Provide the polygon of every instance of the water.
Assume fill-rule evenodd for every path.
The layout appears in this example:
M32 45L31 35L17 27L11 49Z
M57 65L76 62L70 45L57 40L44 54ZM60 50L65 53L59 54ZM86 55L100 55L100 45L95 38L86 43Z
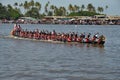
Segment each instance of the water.
M90 32L94 34L94 33L99 32L100 34L104 34L107 38L107 40L104 46L98 46L83 44L64 44L50 43L35 41L26 40L22 40L7 38L4 36L8 36L10 31L13 27L13 24L0 24L0 80L120 80L120 26L118 25L107 25L109 26L103 25L104 26L96 25L76 25L78 26L72 25L50 25L26 24L20 25L25 29L32 30L37 28L43 30L43 29L51 31L54 29L58 32L68 32L72 31L79 32Z

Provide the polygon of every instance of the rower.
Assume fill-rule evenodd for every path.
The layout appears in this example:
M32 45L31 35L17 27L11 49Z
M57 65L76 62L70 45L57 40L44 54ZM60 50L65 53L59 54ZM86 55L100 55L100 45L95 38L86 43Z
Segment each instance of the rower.
M94 36L95 38L99 38L99 33L97 32Z
M102 35L99 37L99 41L105 41L105 37L106 36Z

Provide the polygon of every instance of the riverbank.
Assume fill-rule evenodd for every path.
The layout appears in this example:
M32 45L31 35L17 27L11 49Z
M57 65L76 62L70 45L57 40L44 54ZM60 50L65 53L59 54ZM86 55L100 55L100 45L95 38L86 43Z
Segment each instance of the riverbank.
M0 20L0 23L11 23L26 24L64 24L68 25L66 24L75 25L120 25L120 16L114 16L100 15L96 15L94 16L45 16L45 17L40 19L36 19L31 17L20 17L19 19L15 20L8 20L6 19Z

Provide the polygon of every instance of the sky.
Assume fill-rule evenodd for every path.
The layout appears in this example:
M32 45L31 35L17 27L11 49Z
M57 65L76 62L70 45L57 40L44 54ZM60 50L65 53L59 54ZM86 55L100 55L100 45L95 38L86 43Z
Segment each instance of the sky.
M116 15L120 16L120 0L35 0L33 1L37 1L41 3L42 7L41 11L42 10L43 12L45 4L49 1L50 3L50 5L55 5L59 7L59 6L63 6L67 7L70 5L68 4L77 5L81 6L83 3L86 7L88 3L89 4L90 3L97 8L98 6L106 8L104 7L107 5L108 5L108 9L106 11L105 9L103 13L107 14L108 15ZM4 5L11 4L12 5L16 2L20 3L24 3L24 1L32 1L30 0L0 0L0 4L1 3Z

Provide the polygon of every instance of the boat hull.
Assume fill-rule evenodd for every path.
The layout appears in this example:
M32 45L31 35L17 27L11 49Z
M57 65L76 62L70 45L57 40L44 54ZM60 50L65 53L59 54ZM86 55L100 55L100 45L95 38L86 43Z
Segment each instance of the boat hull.
M86 42L82 41L84 42L80 42L70 41L71 42L65 41L60 41L52 40L48 40L36 39L25 38L12 35L9 37L16 39L31 40L44 42L59 43L66 43L77 44L81 43L88 44L93 44L104 45L105 43L105 41L99 41L101 42L94 41Z

